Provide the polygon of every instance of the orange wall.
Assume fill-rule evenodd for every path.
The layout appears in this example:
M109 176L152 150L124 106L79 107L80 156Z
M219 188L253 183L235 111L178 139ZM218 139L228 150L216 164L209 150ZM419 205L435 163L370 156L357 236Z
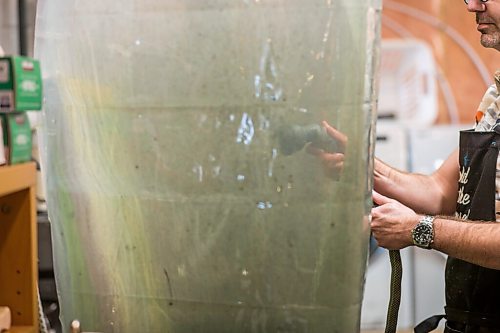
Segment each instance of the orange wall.
M458 108L458 118L461 123L472 123L480 100L489 84L493 83L493 73L500 68L500 54L497 50L483 48L480 43L480 34L476 29L475 14L468 12L464 3L460 0L384 0L382 27L382 39L399 38L415 38L423 40L433 49L438 71L438 78L440 82L447 82L451 88L453 98ZM450 112L443 94L443 90L439 88L439 113L437 122L442 124L451 122ZM473 59L485 69L487 84L474 62ZM471 57L466 50L477 55Z

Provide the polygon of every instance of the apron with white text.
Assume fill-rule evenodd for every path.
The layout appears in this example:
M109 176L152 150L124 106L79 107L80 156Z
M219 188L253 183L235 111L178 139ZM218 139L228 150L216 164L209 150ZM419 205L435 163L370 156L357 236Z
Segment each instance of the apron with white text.
M447 261L445 278L446 284L446 305L445 309L447 322L445 333L500 333L500 271L486 268L451 257ZM472 130L461 131L459 154L460 170L459 189L456 214L459 218L476 221L496 221L495 200L496 165L500 146L500 129L497 125L495 132L476 132Z

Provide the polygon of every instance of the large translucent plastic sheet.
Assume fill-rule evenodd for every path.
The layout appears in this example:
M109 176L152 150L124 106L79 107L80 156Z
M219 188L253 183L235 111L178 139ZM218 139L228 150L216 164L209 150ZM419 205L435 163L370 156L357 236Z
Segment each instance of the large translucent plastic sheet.
M67 328L70 321L79 318L85 331L114 332L203 332L358 332L369 235L368 216L371 205L371 167L375 105L375 83L381 2L374 0L183 0L120 0L53 0L39 1L36 34L36 57L40 59L44 70L46 96L43 168L47 181L49 214L52 223L56 275L63 327ZM335 141L329 153L345 152L343 169L324 163L306 147L325 134L318 125L324 120L347 137L346 145Z

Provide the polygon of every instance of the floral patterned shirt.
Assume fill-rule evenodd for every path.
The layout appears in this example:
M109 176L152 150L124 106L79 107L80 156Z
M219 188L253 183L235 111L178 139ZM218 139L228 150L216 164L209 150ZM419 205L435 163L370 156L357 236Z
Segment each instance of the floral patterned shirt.
M476 115L476 122L475 131L493 131L496 126L500 126L500 97L499 93L500 89L500 71L495 72L495 83L488 88L478 108ZM496 173L496 218L497 222L500 222L500 153L497 160Z

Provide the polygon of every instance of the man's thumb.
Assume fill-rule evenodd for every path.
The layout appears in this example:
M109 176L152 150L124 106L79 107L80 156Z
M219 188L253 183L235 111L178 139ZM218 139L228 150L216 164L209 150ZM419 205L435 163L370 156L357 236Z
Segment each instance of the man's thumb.
M373 202L377 205L382 205L390 202L394 200L382 195L375 191L372 192L372 196Z

